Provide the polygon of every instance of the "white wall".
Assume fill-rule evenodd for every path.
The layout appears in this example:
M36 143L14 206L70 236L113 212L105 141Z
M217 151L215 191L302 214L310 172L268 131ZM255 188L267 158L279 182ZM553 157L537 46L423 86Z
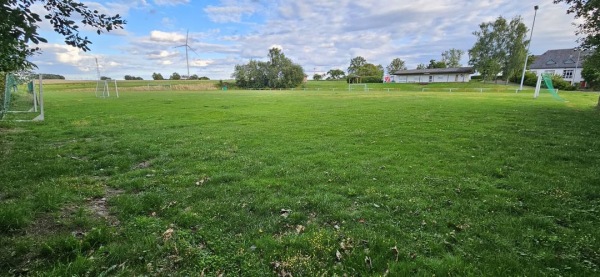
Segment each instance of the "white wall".
M581 74L582 68L577 68L575 71L575 68L559 68L555 69L533 69L528 71L536 73L536 75L550 71L549 73L557 74L558 75L563 76L564 70L573 70L573 78L564 78L566 81L574 83L579 83L583 81L584 81L582 76Z
M450 82L467 82L471 79L468 74L424 74L420 75L407 75L409 76L401 75L394 75L394 81L397 83L426 83L433 82L431 83Z

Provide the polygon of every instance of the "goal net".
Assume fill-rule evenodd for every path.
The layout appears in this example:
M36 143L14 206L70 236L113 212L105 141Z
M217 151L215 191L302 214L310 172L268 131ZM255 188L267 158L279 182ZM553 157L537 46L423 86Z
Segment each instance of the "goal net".
M25 121L39 121L44 120L43 101L43 92L41 76L37 88L37 92L32 75L19 75L11 73L5 73L3 77L3 82L0 105L0 120Z
M546 87L553 97L558 100L565 101L558 94L557 90L555 89L553 85L552 78L553 75L548 73L543 73L538 76L538 80L536 86L536 88L534 94L534 98L538 98L541 89L541 85L542 81L543 81Z
M368 91L368 89L367 84L349 84L348 90L351 91Z

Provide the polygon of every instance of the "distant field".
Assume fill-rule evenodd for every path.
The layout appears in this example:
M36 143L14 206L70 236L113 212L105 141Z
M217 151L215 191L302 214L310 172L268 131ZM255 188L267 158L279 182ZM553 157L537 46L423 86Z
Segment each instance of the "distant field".
M89 276L171 276L287 276L408 276L534 276L543 275L594 276L600 272L600 113L595 109L598 93L561 92L562 102L544 93L535 101L530 90L516 94L514 86L466 83L461 91L449 92L456 84L376 84L370 92L347 92L342 82L308 82L305 91L138 90L146 81L119 82L120 98L95 98L93 82L45 83L46 121L39 123L0 122L0 275ZM465 90L483 87L489 90L482 92Z

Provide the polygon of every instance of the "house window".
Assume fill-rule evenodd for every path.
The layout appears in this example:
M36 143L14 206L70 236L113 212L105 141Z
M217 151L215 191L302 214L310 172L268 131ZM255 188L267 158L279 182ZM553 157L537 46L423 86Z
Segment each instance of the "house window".
M546 70L543 72L549 74L554 75L555 74L555 70Z
M571 70L564 70L563 73L562 77L565 79L572 79L573 77L573 72L575 71Z

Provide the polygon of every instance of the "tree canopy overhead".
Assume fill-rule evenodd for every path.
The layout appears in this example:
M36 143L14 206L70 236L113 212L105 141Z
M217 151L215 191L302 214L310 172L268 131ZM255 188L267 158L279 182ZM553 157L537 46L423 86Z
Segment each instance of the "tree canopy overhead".
M119 14L112 16L102 14L98 11L89 9L85 4L71 0L3 0L0 9L0 38L0 71L24 70L36 66L27 60L28 57L40 51L38 44L48 42L38 32L40 22L46 20L51 24L55 32L63 36L66 44L86 51L90 50L89 45L93 43L85 36L81 36L79 31L80 25L92 27L99 34L117 29L122 29L125 22ZM32 6L37 2L46 10L45 14L40 15L32 11ZM74 17L80 18L79 24L73 20Z
M554 3L564 3L570 5L566 12L569 14L573 14L577 18L583 19L583 23L577 25L578 28L577 35L582 36L581 40L583 48L594 48L600 46L600 1L596 0L554 0Z

